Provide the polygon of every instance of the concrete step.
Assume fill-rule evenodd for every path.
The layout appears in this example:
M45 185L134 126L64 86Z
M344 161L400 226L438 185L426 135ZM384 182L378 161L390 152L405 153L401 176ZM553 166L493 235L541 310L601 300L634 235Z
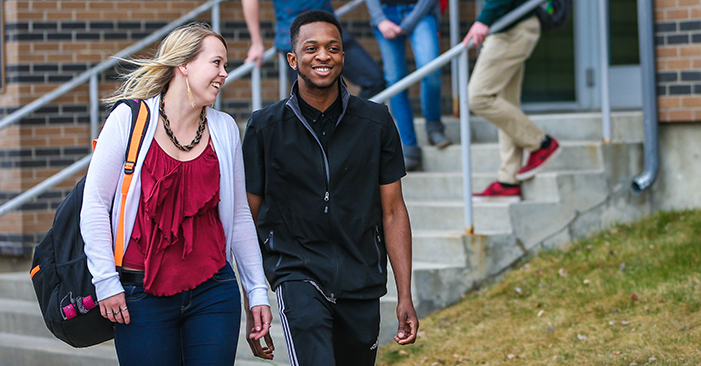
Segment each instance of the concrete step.
M445 230L464 231L464 203L460 201L413 200L412 200L406 202L410 218L412 229L417 230ZM511 225L509 219L509 203L495 202L482 202L473 204L473 215L475 232L512 232Z
M463 200L463 179L462 172L411 172L402 180L403 192L406 200ZM534 178L522 183L522 199L529 201L550 201L559 199L558 187L557 182L560 177L572 175L598 175L603 173L599 170L582 170L578 171L555 171L538 173ZM471 181L473 193L480 192L497 179L496 172L488 173L484 172L472 173Z
M118 365L115 349L112 342L107 342L103 344L87 348L75 349L57 339L44 337L38 337L26 335L0 332L0 351L1 357L0 362L1 366L41 366L45 365L60 366L114 366Z
M561 113L528 115L532 121L547 133L559 140L601 141L603 137L602 130L602 114L597 112L586 112L584 113ZM643 138L643 115L641 111L618 111L612 113L611 118L612 131L611 138L613 142L640 142ZM470 115L471 142L496 142L498 133L496 127L481 117ZM443 122L446 128L445 132L454 144L461 144L460 123L458 118L451 116L443 116ZM415 118L415 128L419 145L424 146L429 146L425 129L425 120L421 118Z
M0 332L40 337L54 337L47 328L44 322L37 302L35 301L0 298Z
M443 230L412 230L412 248L413 260L445 265L464 265L467 261L467 257L465 245L462 238L464 233L459 231Z
M597 170L602 169L602 163L601 142L589 141L560 141L562 148L561 154L545 167L542 171L573 170ZM444 149L440 149L430 146L422 146L422 171L427 172L454 172L462 170L462 149L460 145L451 145ZM496 172L500 166L499 150L497 143L480 143L471 145L471 167L473 172Z
M29 275L29 271L24 272L0 273L0 296L7 299L27 300L36 302L36 297Z

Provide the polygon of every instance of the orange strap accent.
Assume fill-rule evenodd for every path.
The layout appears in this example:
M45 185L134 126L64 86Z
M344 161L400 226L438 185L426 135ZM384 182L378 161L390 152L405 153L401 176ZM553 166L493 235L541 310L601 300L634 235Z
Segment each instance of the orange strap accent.
M32 269L30 273L30 279L33 279L33 276L40 270L40 266L38 265L33 268Z
M121 202L117 236L115 246L115 263L117 267L121 267L124 253L124 214L126 197L132 180L134 165L135 165L141 141L143 136L148 113L145 103L141 100L138 116L133 131L128 148L128 152L127 159L125 163L125 175L122 183L121 192L122 197Z

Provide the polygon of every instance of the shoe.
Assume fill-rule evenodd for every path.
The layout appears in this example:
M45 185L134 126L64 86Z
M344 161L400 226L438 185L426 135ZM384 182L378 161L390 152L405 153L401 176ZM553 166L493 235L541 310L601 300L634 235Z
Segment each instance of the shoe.
M549 145L546 147L542 147L539 149L530 153L527 164L520 169L515 176L517 180L522 181L532 178L535 174L541 170L555 157L561 152L561 148L557 140L548 136L546 136L549 141Z
M518 185L507 187L503 186L501 182L495 181L488 186L482 193L473 193L472 198L472 202L519 202L521 199L521 187Z
M452 144L452 143L445 135L442 131L433 131L428 134L428 139L431 145L435 146L439 149L442 149Z
M419 146L414 145L410 146L404 145L403 148L404 156L405 168L407 172L413 171L417 171L421 170L422 161L421 156L421 150Z

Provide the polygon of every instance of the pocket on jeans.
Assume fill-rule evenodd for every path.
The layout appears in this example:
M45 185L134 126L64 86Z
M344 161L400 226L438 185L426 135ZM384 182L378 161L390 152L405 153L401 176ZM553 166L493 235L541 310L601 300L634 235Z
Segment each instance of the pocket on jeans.
M236 279L235 274L233 270L229 264L227 263L223 268L213 275L212 279L217 282L224 282L235 281Z
M148 295L144 290L143 286L137 285L131 285L125 284L123 286L125 290L125 300L128 302L133 302L141 300Z

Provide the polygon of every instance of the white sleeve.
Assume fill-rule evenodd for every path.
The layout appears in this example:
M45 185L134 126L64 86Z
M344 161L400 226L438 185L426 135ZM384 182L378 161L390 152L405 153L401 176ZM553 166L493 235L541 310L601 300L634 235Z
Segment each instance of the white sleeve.
M234 178L234 216L233 221L234 233L232 247L244 290L247 292L250 307L261 305L269 305L268 296L268 287L266 282L262 264L262 257L258 243L257 234L248 203L245 187L245 178L241 142L238 129L234 122L233 154Z
M96 288L97 297L99 301L124 291L116 271L113 249L113 238L110 213L115 194L118 187L124 164L124 158L131 120L131 111L128 105L122 104L116 108L108 117L101 132L89 166L85 184L81 214L80 227L85 245L84 250L88 260L88 268L93 277L93 283Z

